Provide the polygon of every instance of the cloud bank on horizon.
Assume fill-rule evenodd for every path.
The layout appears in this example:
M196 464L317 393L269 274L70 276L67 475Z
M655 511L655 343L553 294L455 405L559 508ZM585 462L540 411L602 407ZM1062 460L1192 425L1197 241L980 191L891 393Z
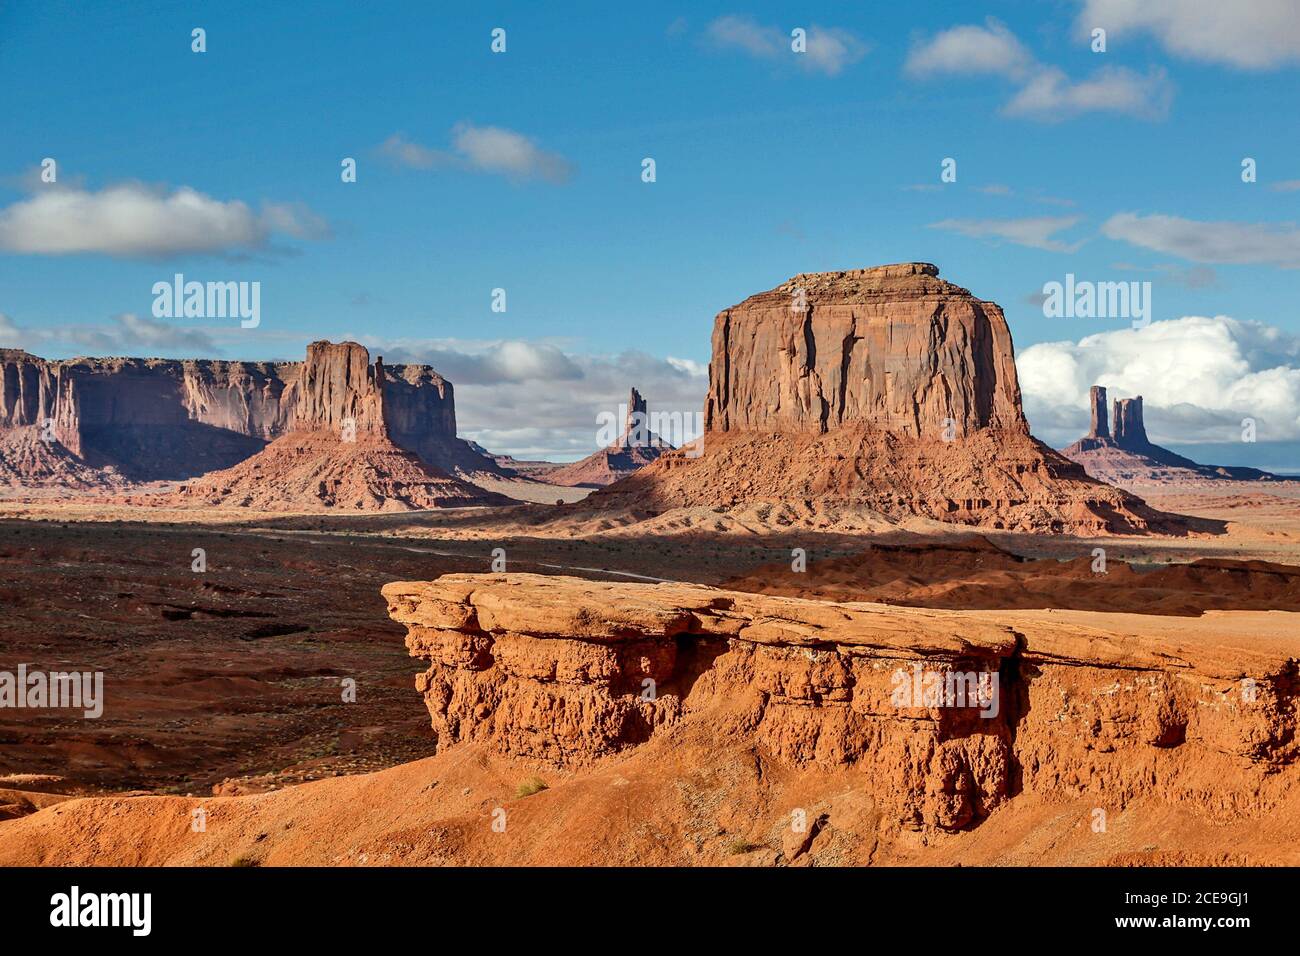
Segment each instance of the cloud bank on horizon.
M345 336L366 345L372 356L382 355L386 363L430 364L454 384L459 434L495 452L505 451L515 457L574 461L600 448L600 412L617 414L619 402L625 402L633 385L645 396L652 412L681 413L688 424L700 413L707 390L707 367L689 359L653 356L634 348L611 356L568 353L555 344L512 340L485 342L449 340L391 340L368 335ZM693 432L681 437L688 441L698 435Z
M1142 329L1127 328L1090 335L1079 340L1038 343L1018 353L1017 366L1025 410L1035 435L1060 448L1085 434L1089 419L1088 395L1091 385L1107 386L1109 399L1143 395L1147 432L1155 443L1192 445L1240 442L1243 418L1255 419L1258 442L1300 442L1300 338L1265 324L1221 315L1212 317L1192 316L1154 322Z

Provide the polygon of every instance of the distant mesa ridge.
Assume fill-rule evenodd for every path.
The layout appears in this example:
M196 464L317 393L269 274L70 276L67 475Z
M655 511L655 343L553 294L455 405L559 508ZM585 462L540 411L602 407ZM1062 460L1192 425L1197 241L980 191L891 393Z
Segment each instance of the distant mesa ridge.
M393 442L443 470L468 476L481 473L507 476L508 470L457 437L453 385L428 366L371 364L365 348L354 343L313 342L305 362L258 362L121 358L80 358L50 361L16 349L0 349L0 435L24 429L27 435L8 434L46 457L58 452L91 469L108 469L130 481L181 480L236 464L292 430L339 428L349 417L362 433L384 431ZM33 446L36 431L58 445Z
M406 415L418 413L421 421L430 422L430 407L450 396L430 389L390 389L390 373L379 358L372 364L367 350L356 342L332 343L320 341L309 344L306 360L298 370L298 396L290 429L255 455L228 468L207 473L181 487L177 496L185 501L269 510L311 510L395 511L465 505L504 504L509 500L454 476L395 442L396 426L411 423ZM426 376L430 370L418 370L418 376ZM443 441L455 442L454 432Z

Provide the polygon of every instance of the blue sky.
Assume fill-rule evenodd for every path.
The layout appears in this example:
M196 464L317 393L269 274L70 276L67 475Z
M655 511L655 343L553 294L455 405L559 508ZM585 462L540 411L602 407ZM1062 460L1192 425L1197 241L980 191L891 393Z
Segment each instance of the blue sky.
M1097 281L1152 280L1154 322L1224 315L1277 330L1266 360L1228 330L1246 365L1216 384L1227 396L1171 442L1217 441L1245 403L1267 404L1276 440L1300 439L1299 386L1281 372L1283 398L1260 398L1237 379L1295 364L1300 166L1300 14L1262 0L1257 16L1205 27L1221 4L1191 2L1154 21L1128 0L1022 3L657 5L477 4L465 13L426 3L129 3L95 5L23 1L0 5L0 83L7 92L0 141L0 341L52 357L98 351L298 359L307 340L353 336L391 356L431 360L458 384L462 424L507 451L573 457L593 441L590 405L623 396L622 374L647 377L666 402L689 402L707 359L714 314L795 274L910 260L937 262L944 276L1005 307L1018 349L1123 330L1126 320L1045 318L1033 295L1068 272ZM33 174L44 157L58 161L58 185L92 206L116 186L146 206L188 187L208 205L183 241L142 252L114 236L70 236L59 222L44 245L25 238L43 188ZM151 286L181 271L188 279L261 281L261 326L188 319L150 320ZM1044 392L1027 405L1038 429L1073 429L1072 394ZM1162 401L1171 408L1197 398L1194 376ZM1106 53L1091 52L1087 24L1109 25ZM525 397L550 387L567 395L541 409ZM794 27L809 31L809 53L789 51ZM357 159L357 183L340 182L342 158ZM957 182L939 182L943 158L957 159ZM1103 364L1119 392L1144 386L1127 378ZM1064 353L1038 351L1040 379ZM191 52L192 28L206 29L207 53ZM1242 183L1242 158L1257 161L1258 182ZM642 158L655 158L657 182L641 182ZM489 50L494 27L506 29L506 53ZM489 308L496 287L507 289L507 312ZM522 422L530 408L554 420Z

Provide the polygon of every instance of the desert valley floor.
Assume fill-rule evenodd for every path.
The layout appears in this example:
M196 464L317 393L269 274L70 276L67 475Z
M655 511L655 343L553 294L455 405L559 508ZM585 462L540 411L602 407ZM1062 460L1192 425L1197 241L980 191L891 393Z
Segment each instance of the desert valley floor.
M62 711L0 713L0 863L676 863L1295 863L1295 636L1300 606L1300 494L1288 482L1267 491L1237 488L1145 495L1152 506L1204 519L1207 530L1186 535L1050 536L957 527L917 517L893 525L851 508L753 504L642 515L587 511L575 504L352 516L252 515L240 509L166 510L93 499L13 500L0 504L5 626L0 632L0 671L21 664L101 670L108 676L104 717L88 721ZM577 698L522 703L580 723L560 756L497 728L481 734L443 723L443 752L413 683L417 667L379 589L391 581L427 582L450 573L488 574L497 548L522 587L539 573L570 589L576 580L672 590L659 579L772 595L895 606L917 643L928 643L928 608L954 612L947 632L963 641L995 622L1072 628L1079 638L1058 696L1111 696L1123 679L1181 670L1222 688L1250 673L1277 684L1264 727L1221 735L1223 718L1198 724L1177 691L1142 684L1156 716L1134 707L1088 718L1105 727L1036 741L1023 713L1004 735L1017 776L1029 761L1058 764L1048 783L981 781L989 755L962 758L971 775L918 782L922 805L863 782L864 775L906 777L918 751L878 731L852 757L819 753L829 729L725 721L706 697L687 718L630 746L605 746L590 686ZM835 681L825 675L794 675L787 660L754 681L807 717L829 707ZM1174 734L1117 772L1104 757L1142 743L1143 725L1172 709ZM974 815L943 811L944 795L984 787ZM790 808L805 809L817 825L791 841ZM494 839L492 812L503 807L518 838ZM190 832L191 811L202 804L209 817L203 838ZM790 571L792 548L806 549L807 572ZM1091 827L1095 808L1111 814L1106 833ZM207 571L191 571L192 549L205 549ZM1107 574L1093 571L1095 547L1106 549ZM343 703L340 686L355 680L355 703ZM688 705L705 681L677 691ZM972 738L940 727L940 739Z

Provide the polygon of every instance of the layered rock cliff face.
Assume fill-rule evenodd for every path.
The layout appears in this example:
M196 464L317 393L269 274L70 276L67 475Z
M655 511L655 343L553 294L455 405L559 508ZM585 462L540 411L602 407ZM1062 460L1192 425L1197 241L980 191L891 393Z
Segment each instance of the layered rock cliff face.
M1062 450L1062 455L1081 465L1091 477L1121 486L1198 486L1226 481L1278 481L1278 477L1270 473L1246 467L1203 465L1151 442L1145 428L1142 396L1115 400L1113 407L1113 430L1107 427L1106 412L1107 388L1093 385L1090 389L1091 422L1088 434Z
M373 433L383 424L396 444L445 471L504 473L502 468L457 438L452 385L427 366L398 365L379 368L355 365L361 352L334 352L322 363L312 353L324 354L330 343L312 343L306 363L113 358L48 361L19 350L0 350L0 432L0 443L29 447L33 441L44 440L43 455L0 455L0 473L7 463L14 483L68 483L67 475L75 472L93 483L93 469L104 469L123 480L183 479L234 465L291 430L334 429L347 418L363 433ZM360 405L361 396L383 392L383 404Z
M894 518L919 516L996 528L1085 533L1183 529L1180 519L1154 511L1129 494L1102 485L1030 435L1022 410L1009 330L999 307L939 278L935 265L909 263L843 272L801 275L719 314L715 321L704 441L692 449L663 456L658 462L591 498L591 504L657 510L685 505L730 505L748 501L834 500L854 503Z
M298 377L298 398L290 430L253 456L228 469L208 473L181 487L179 495L185 501L273 510L324 510L395 511L452 506L508 503L506 499L456 478L394 442L388 421L390 394L387 371L379 358L372 365L367 349L356 343L320 342L311 343ZM412 391L423 376L417 375L414 382L403 377L396 406L403 424L412 424Z
M191 421L266 441L284 431L293 411L299 363L266 363L196 360L115 358L48 361L19 350L0 350L0 381L3 385L0 427L38 426L51 419L64 444L77 453L95 446L95 432L116 427L173 427Z
M341 776L246 796L102 796L61 803L0 823L0 865L400 865L595 865L820 866L853 865L1295 865L1300 863L1300 789L1295 614L1226 611L1192 618L1074 611L944 611L770 597L687 585L608 584L563 577L479 574L391 584L384 589L392 617L406 626L409 650L430 666L417 680L437 738L437 755L375 773ZM207 812L203 833L191 826L197 808ZM45 800L29 793L17 799L39 807ZM378 691L360 674L360 694Z
M386 435L384 373L381 358L371 365L368 351L358 344L347 342L336 344L325 341L309 343L306 360L299 371L299 395L291 430L299 433L318 431L341 433L345 430L354 435Z
M938 277L938 268L928 263L910 263L843 272L800 275L721 313L715 321L705 426L712 431L751 430L822 432L843 424L871 423L895 433L917 437L939 437L949 430L963 436L987 427L1025 429L1009 331L1001 309Z
M1166 631L1126 616L1052 612L949 612L781 598L688 585L610 584L529 574L448 575L431 582L398 582L383 588L392 618L408 627L407 648L431 666L418 680L441 749L472 742L506 753L573 769L657 743L673 747L704 733L721 748L740 741L762 755L766 778L783 779L781 768L805 772L852 770L855 786L878 803L888 822L912 829L970 830L1004 805L1062 802L1082 795L1113 812L1138 799L1211 808L1219 826L1241 817L1260 819L1296 797L1300 684L1287 639L1265 631L1254 644L1222 619L1184 621Z

